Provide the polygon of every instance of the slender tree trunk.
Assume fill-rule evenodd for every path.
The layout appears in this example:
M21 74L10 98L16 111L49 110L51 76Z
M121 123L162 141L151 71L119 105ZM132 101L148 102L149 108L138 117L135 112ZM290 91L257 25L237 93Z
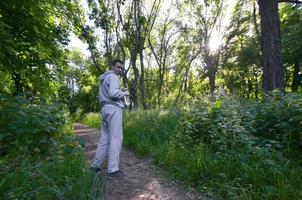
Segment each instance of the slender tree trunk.
M209 80L210 92L211 98L214 98L215 82L216 73L214 72L210 72L209 76Z
M299 86L301 83L301 79L299 73L300 69L300 65L297 63L295 63L294 66L293 78L292 85L292 91L295 92L297 91Z
M163 77L162 64L160 64L159 66L159 70L158 85L158 93L157 97L158 99L158 107L162 106L161 105L161 97L162 91Z
M207 75L209 79L210 95L212 99L214 96L215 85L216 71L213 61L213 58L212 54L211 56L209 51L207 48L205 56L205 61L207 68Z
M142 102L143 109L147 109L147 107L148 107L146 102L145 87L144 78L145 78L144 74L145 74L144 66L143 55L143 51L141 48L140 51L141 49L140 54L140 61L141 67L140 82L140 87Z
M140 78L139 76L140 87L139 87L141 95L141 100L143 108L143 109L147 109L146 99L145 90L144 78L145 78L144 59L143 55L144 43L144 39L142 31L142 27L143 28L140 20L141 16L141 7L140 2L139 0L137 1L137 5L136 12L137 10L136 25L137 34L136 39L136 43L138 48L138 52L140 57Z
M252 83L252 82L248 77L248 89L247 98L250 98L250 96L252 93L253 88Z
M110 41L110 37L108 27L107 27L105 31L105 40L106 52L105 56L106 55L108 62L109 66L111 64L112 60L112 53Z
M255 85L255 91L254 89L255 98L258 99L259 87L257 75L255 68L253 68L253 74Z
M91 54L91 58L95 67L98 69L99 69L96 59L95 53L94 53L93 49L93 45L91 43L93 42L88 41L88 48Z
M134 110L138 110L138 100L137 89L139 77L139 72L136 65L137 54L136 49L133 49L131 55L131 59L132 67L134 74L134 79L132 83L131 84L131 90L130 88L131 95L133 98L133 106Z
M16 96L19 94L22 94L23 92L23 86L21 81L21 77L19 73L15 72L13 72L12 77L12 78L14 82L14 87L15 89L13 95Z
M131 52L131 59L132 67L134 74L134 79L131 85L131 90L132 94L131 95L133 98L133 106L134 110L138 110L138 106L139 106L137 91L139 79L139 71L136 65L137 56L139 45L140 34L138 30L137 32L138 26L138 12L139 2L138 0L134 0L133 3L133 11L135 26L136 30L135 33L134 44L130 52Z
M285 73L284 67L282 62L281 51L280 23L278 12L278 0L258 0L259 9L259 13L261 18L262 48L262 53L263 61L262 65L263 71L263 88L264 92L274 91L272 90L278 89L284 92L285 82L284 84Z
M261 43L261 34L259 30L259 27L257 21L256 6L255 2L253 2L253 21L255 28L255 30L258 42L259 42L260 45Z

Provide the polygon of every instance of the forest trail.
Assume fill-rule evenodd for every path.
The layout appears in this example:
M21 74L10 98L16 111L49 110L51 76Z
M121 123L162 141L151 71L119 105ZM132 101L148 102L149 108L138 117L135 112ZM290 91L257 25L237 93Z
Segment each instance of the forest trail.
M126 174L124 178L107 179L105 184L106 192L106 200L200 200L198 199L206 200L211 199L205 195L198 194L192 190L190 191L186 190L185 187L172 181L165 180L160 174L163 171L152 165L150 160L142 159L137 158L133 153L123 148L120 157L120 167ZM99 130L88 128L80 124L74 124L76 134L85 144L85 155L88 165L93 158L99 139ZM106 165L101 168L106 170ZM105 172L101 171L103 175Z

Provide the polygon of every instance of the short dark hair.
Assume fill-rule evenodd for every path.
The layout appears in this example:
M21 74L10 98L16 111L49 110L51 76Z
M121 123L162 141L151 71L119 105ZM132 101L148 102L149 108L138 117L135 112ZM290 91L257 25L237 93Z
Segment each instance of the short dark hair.
M114 59L111 64L113 66L117 63L124 64L124 62L119 59Z

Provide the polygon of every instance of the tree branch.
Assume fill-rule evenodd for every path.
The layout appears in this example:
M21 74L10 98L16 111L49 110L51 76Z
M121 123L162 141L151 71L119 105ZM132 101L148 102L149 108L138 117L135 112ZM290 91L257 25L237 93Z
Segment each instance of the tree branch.
M279 3L283 3L283 2L287 3L291 3L302 4L302 1L290 0L279 0L278 4Z

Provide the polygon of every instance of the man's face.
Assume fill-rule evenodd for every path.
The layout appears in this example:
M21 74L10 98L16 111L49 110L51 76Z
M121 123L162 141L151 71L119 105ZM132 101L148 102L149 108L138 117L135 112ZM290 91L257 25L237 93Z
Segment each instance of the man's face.
M124 71L124 65L121 63L117 62L116 64L112 66L112 69L116 75L122 75Z

